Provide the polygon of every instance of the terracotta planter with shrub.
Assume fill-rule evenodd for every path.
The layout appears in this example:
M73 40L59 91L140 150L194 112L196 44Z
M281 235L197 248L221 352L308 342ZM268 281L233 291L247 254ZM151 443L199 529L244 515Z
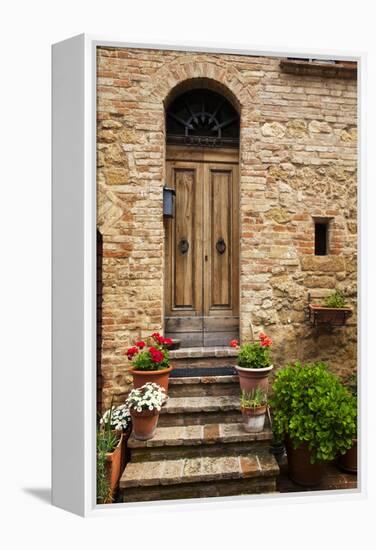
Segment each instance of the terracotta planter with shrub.
M133 388L139 388L148 382L155 383L165 389L167 395L168 391L169 379L170 372L172 371L172 367L170 366L164 369L154 371L150 370L142 370L131 369L130 372L133 377Z
M357 439L354 439L352 447L343 455L340 456L337 462L338 466L343 470L350 473L357 473Z
M318 462L313 464L311 462L311 452L309 449L307 444L301 444L295 449L292 442L288 437L285 441L288 463L288 474L291 480L300 485L307 487L313 487L318 485L322 482L324 471L323 463Z
M123 446L123 435L121 432L120 436L119 441L116 447L112 452L106 453L106 470L110 487L111 497L117 489L122 472L122 468L123 458L122 454Z
M357 412L356 399L341 382L337 376L330 372L327 364L320 362L303 365L297 362L284 367L277 372L273 386L273 394L270 400L270 404L273 415L273 431L276 437L285 439L288 462L288 470L289 476L294 482L307 487L313 487L319 485L322 479L324 464L336 459L341 452L346 449L356 433L356 422ZM293 442L298 442L298 447L294 448Z
M169 378L172 368L169 363L169 357L168 348L174 344L173 340L169 338L165 338L156 332L144 340L135 342L135 345L126 350L125 354L132 363L132 368L129 370L133 377L133 387L137 389L149 382L156 384L164 389L167 397Z
M264 428L267 407L264 405L257 407L241 407L241 409L243 420L243 424L246 431L250 433L256 433L261 432Z
M132 418L133 432L133 437L138 440L147 440L152 438L158 423L159 413L155 408L153 411L144 410L139 412L134 409L130 409L130 413Z
M268 391L269 381L269 374L273 368L273 364L268 367L264 368L248 368L237 366L235 368L239 376L239 382L241 390L248 393L257 388L259 388L266 392Z
M230 346L239 349L238 358L238 364L235 368L239 376L239 381L242 392L247 393L251 393L258 388L266 394L268 390L268 379L270 372L273 368L270 360L269 349L272 344L272 340L265 334L261 332L257 341L245 343L240 346L238 340L234 340L230 342Z

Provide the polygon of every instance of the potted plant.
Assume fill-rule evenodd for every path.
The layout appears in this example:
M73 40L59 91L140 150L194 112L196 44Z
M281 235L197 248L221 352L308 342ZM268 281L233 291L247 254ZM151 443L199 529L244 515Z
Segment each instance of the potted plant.
M250 392L242 391L240 399L241 410L242 414L244 427L247 432L255 433L263 431L267 409L267 398L266 393L257 387Z
M126 442L130 433L130 425L131 419L129 411L125 404L117 407L111 406L102 416L99 423L99 428L97 432L97 502L102 503L113 502L113 496L117 488L121 474L125 466L125 454Z
M111 405L111 408L104 413L100 420L100 426L106 429L112 429L122 434L121 455L121 470L123 471L129 459L129 451L127 447L127 443L131 432L131 418L127 404L123 404L116 407Z
M277 372L273 386L273 393L270 404L273 409L273 429L277 436L284 439L287 452L289 477L298 484L306 486L316 486L322 481L324 462L332 460L340 454L344 453L351 447L356 421L356 410L353 405L353 397L337 377L329 371L326 364L320 362L304 365L298 363L289 365Z
M147 440L152 438L158 422L159 415L165 396L165 389L154 383L148 382L141 387L132 390L127 398L126 403L128 407L132 418L133 432L134 438L140 440Z
M352 446L344 454L340 455L337 461L338 466L343 470L350 473L357 473L357 426L355 426L354 431L352 442ZM353 403L354 408L357 409L357 383L356 374L352 374L344 383L354 398Z
M97 503L102 504L112 503L113 497L120 476L121 460L120 456L121 452L121 440L122 436L115 432L99 429L97 432L97 462L96 466L97 492Z
M240 346L237 340L230 341L230 345L239 349L237 365L235 367L238 373L241 390L247 392L251 392L254 388L258 387L267 393L268 387L268 376L273 367L270 357L269 349L272 344L272 340L265 334L260 332L258 342L246 343Z
M325 299L324 305L309 304L309 317L313 325L328 324L335 326L340 326L346 323L347 318L351 316L352 312L350 308L346 307L345 300L343 293L337 290Z
M168 389L169 377L172 368L169 363L169 355L167 347L174 342L169 338L165 338L158 333L154 333L145 341L139 341L125 352L132 365L130 372L133 376L133 384L134 388L139 388L148 382L152 382L164 388L167 396Z

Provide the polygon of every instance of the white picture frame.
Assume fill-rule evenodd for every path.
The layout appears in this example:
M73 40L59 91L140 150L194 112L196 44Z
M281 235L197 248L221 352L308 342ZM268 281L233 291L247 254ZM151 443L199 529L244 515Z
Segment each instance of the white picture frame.
M218 502L229 499L236 505L266 505L272 502L282 503L289 499L293 501L318 499L329 500L365 498L366 493L366 365L365 359L366 277L364 266L364 246L366 199L364 144L365 125L364 98L366 66L366 54L357 52L347 53L335 51L291 51L261 50L256 47L233 48L222 44L136 44L83 34L52 45L52 162L53 262L52 398L52 501L54 505L82 516L106 514L139 507L218 506ZM151 48L254 55L304 57L351 60L358 62L358 116L359 130L358 153L358 188L359 192L358 215L359 236L358 241L358 271L359 307L358 326L359 344L358 348L359 384L359 430L360 436L359 457L360 471L357 490L307 492L294 494L227 497L189 501L180 501L103 505L96 505L95 463L96 398L96 124L96 49L100 45L122 47Z

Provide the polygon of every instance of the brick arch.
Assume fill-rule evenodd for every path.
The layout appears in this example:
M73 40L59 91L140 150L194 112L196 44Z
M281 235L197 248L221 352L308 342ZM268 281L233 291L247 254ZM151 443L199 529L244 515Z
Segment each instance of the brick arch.
M197 61L194 57L172 62L162 67L154 75L152 80L156 83L149 92L151 99L165 104L169 102L174 94L174 89L184 89L184 83L205 81L207 86L211 87L226 96L234 105L238 111L252 101L252 96L249 89L240 72L231 65L220 66L212 62L207 62Z

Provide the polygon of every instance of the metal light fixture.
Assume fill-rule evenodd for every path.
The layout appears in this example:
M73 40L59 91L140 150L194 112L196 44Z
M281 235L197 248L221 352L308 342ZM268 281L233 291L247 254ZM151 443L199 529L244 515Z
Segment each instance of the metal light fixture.
M174 189L165 186L163 189L163 215L164 217L173 218L174 216L174 209L175 197L176 193Z

